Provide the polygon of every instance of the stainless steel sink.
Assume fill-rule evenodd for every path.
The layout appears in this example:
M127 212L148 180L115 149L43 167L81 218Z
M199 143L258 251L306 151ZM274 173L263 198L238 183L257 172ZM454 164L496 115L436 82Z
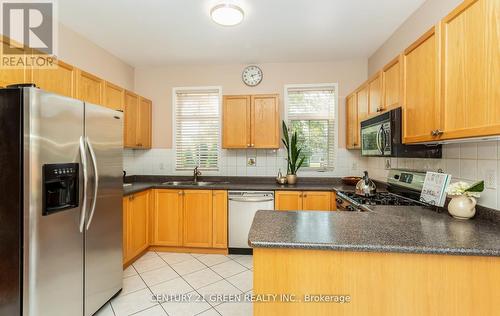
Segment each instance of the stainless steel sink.
M182 186L207 186L221 184L226 184L229 182L210 182L196 181L198 182L190 181L170 181L162 183L163 185Z
M132 185L132 183L123 183L123 187L127 187Z

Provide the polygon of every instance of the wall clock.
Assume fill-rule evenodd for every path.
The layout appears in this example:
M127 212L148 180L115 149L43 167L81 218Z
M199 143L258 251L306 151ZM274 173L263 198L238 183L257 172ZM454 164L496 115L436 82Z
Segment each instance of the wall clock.
M242 79L245 84L252 87L256 86L261 82L263 78L263 74L262 70L258 67L254 65L250 65L252 66L248 66L243 70L242 75Z

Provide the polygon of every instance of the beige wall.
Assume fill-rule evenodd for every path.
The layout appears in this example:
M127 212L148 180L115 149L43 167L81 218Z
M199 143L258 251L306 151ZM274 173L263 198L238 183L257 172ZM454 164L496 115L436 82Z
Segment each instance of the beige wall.
M463 1L461 0L427 0L424 4L407 19L391 36L369 59L368 64L368 72L370 76L383 67L388 62L394 58L413 42L450 12L454 8Z
M339 118L340 124L339 147L345 147L345 122L344 101L346 94L366 79L367 75L367 60L347 60L345 61L318 63L275 63L259 64L264 74L263 80L259 86L252 88L243 84L241 80L241 73L245 65L239 64L213 65L178 65L161 68L136 68L135 73L135 86L137 93L153 99L153 148L172 148L172 88L176 87L197 86L222 86L222 94L244 94L279 93L282 97L285 84L316 83L330 83L337 82L339 86ZM281 108L283 103L281 98Z
M111 82L130 90L134 90L134 68L95 44L79 34L69 29L63 25L59 25L58 57L62 60L76 66L97 76Z

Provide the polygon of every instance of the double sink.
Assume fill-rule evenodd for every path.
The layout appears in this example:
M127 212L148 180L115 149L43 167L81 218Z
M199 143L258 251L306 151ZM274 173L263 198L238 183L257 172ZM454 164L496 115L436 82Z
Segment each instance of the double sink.
M218 182L194 181L170 181L161 183L162 185L177 186L186 186L201 187L213 185L228 184L230 183L228 182L224 182L218 181ZM124 182L123 187L127 187L132 185L132 183L125 183Z

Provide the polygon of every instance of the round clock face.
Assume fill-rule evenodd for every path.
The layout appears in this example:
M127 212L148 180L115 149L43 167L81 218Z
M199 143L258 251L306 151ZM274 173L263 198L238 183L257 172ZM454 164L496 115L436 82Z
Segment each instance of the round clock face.
M255 66L248 66L243 70L242 77L244 83L249 86L255 86L259 84L262 80L263 76L263 72L262 71L259 67Z

